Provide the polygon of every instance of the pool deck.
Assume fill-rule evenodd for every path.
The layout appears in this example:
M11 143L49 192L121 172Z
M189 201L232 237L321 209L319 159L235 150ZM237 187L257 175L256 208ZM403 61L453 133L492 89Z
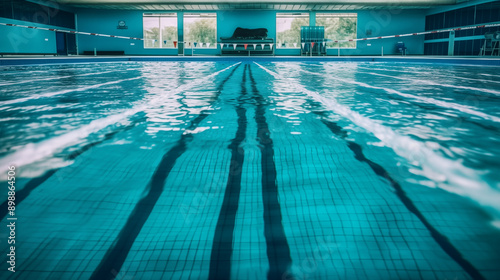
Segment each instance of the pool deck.
M486 57L470 56L401 56L398 55L394 56L315 56L311 57L305 56L253 56L249 57L245 56L12 56L0 58L0 66L43 64L84 63L105 62L153 61L228 61L232 62L237 61L246 61L277 62L284 61L307 62L323 62L327 61L332 62L389 62L447 64L474 65L487 66L500 66L500 56L490 56Z

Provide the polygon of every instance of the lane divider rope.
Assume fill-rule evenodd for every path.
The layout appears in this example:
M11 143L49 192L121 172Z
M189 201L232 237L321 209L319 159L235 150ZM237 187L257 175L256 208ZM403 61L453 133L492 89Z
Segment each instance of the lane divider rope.
M491 24L486 24L470 26L454 28L444 29L412 33L393 35L373 37L355 39L335 40L331 42L335 42L333 43L347 42L382 39L393 38L422 35L440 33L446 32L466 30L482 28L496 27L500 27L500 23L493 23ZM36 29L67 33L76 34L95 36L115 38L137 40L150 40L148 39L133 37L112 35L86 32L71 30L51 28L32 26L23 25L10 23L1 23L0 21L0 25L7 26L16 27L20 27L32 29Z

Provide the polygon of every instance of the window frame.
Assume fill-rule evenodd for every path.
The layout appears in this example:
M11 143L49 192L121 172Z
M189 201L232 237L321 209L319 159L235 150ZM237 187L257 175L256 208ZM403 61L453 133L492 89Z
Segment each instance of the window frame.
M190 12L188 13L184 13L183 18L183 28L182 32L183 32L184 49L211 49L217 49L218 44L217 35L217 28L218 20L217 13L215 12ZM189 18L190 16L195 17L197 14L201 19L208 18L215 18L215 33L214 42L210 42L210 47L203 46L205 47L200 48L199 43L207 43L205 42L200 42L196 41L198 43L198 46L195 48L193 43L196 42L194 41L188 41L186 38L186 33L187 35L186 28L186 18ZM211 15L209 16L201 17L203 16L201 15ZM188 42L192 43L191 47L188 43Z
M176 34L175 34L177 38L175 41L179 42L178 41L178 35L179 31L178 22L178 14L169 12L170 13L143 13L143 48L146 49L176 49L179 47L171 46L163 46L163 29L161 24L162 22L162 17L167 18L175 18L176 26ZM146 40L151 40L145 38L146 30L144 27L144 19L147 18L157 18L158 22L159 34L159 47L147 47L146 44Z
M329 48L336 49L357 49L357 41L347 42L343 42L346 43L354 43L354 47L342 47L340 42L337 43L333 42L334 41L337 40L334 38L328 38L326 32L327 26L322 25L318 23L318 19L323 18L355 18L355 26L356 26L354 34L354 38L347 38L350 39L357 39L358 27L358 14L356 13L341 13L343 12L336 13L327 12L323 13L316 13L316 26L324 26L325 28L325 39L331 39L332 41L332 42L327 42L326 46ZM337 39L338 40L346 40L344 39Z
M277 12L276 15L276 42L275 40L276 49L301 49L301 42L300 33L301 31L299 27L298 32L299 35L297 43L297 47L294 47L293 44L295 42L289 43L293 45L287 46L287 42L283 42L285 45L285 47L279 46L278 33L278 19L281 18L293 18L295 17L293 16L298 16L294 18L297 18L303 17L308 19L308 25L306 26L310 26L311 21L310 14L309 12ZM284 16L284 15L288 15L289 16Z

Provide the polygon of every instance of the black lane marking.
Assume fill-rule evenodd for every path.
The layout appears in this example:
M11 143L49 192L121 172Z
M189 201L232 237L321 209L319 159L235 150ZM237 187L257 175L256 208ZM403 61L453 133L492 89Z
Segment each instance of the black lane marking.
M348 147L354 154L356 159L361 162L367 163L374 172L380 177L386 179L394 190L397 196L407 209L417 217L431 234L432 237L439 246L460 266L474 279L485 279L477 269L467 260L462 256L458 249L456 249L447 237L442 234L435 228L430 223L415 205L411 199L407 195L399 183L395 181L385 169L380 165L372 161L365 156L360 145L352 141L346 139L347 133L343 128L334 122L323 119L326 115L324 111L317 111L313 110L314 113L322 117L322 121L330 130L333 133L346 142ZM312 108L321 106L319 104L310 102Z
M244 159L244 150L240 146L246 137L247 122L246 111L244 104L243 97L247 95L246 84L246 74L248 65L245 65L241 86L241 94L238 99L238 104L236 107L238 128L235 136L228 147L231 151L231 160L227 185L225 191L224 197L215 231L211 254L209 276L208 278L212 280L223 279L230 279L231 265L231 258L233 250L233 236L241 189L241 184L242 170Z
M165 182L176 161L186 150L187 143L191 141L193 137L191 133L184 133L178 141L176 145L169 150L162 158L153 175L146 189L148 193L137 203L124 226L121 230L112 246L110 247L92 275L90 279L99 280L115 279L119 272L134 242L151 213L156 203L163 191ZM187 130L192 130L198 126L200 122L209 115L209 111L202 111L191 123ZM239 66L238 64L221 83L217 88L218 92L212 103L217 100L224 85L234 73Z
M287 241L283 226L281 209L278 197L278 189L276 180L277 174L274 158L274 150L269 128L265 115L267 102L259 92L252 74L251 67L249 67L249 73L252 89L256 102L256 113L255 118L257 125L257 134L261 152L262 184L263 189L262 192L264 211L264 226L267 249L267 253L270 269L267 275L267 279L271 280L278 279L282 279L292 264L289 245Z
M53 175L58 169L51 169L46 172L42 175L38 177L32 179L25 185L23 189L16 191L15 201L16 205L16 207L35 189ZM0 219L3 219L8 213L8 200L5 200L0 206Z
M32 179L26 184L24 188L16 192L16 205L19 205L22 201L28 197L30 193L52 176L54 174L62 168L57 168L55 169L51 169L47 171L42 175L38 177ZM100 140L87 144L83 146L79 149L69 154L65 158L68 160L73 160L86 151L97 145L109 140L118 133L120 132L129 130L134 127L145 118L142 118L122 128L108 133ZM3 219L8 213L8 201L4 201L0 206L0 219Z

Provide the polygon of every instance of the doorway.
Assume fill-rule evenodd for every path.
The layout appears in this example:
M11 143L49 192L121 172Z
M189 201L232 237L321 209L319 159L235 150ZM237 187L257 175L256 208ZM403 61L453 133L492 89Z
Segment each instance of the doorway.
M56 41L57 55L66 55L68 54L67 49L66 37L66 33L60 32L56 32Z
M60 32L56 32L56 41L57 55L75 55L77 54L76 41L76 36L75 34Z

